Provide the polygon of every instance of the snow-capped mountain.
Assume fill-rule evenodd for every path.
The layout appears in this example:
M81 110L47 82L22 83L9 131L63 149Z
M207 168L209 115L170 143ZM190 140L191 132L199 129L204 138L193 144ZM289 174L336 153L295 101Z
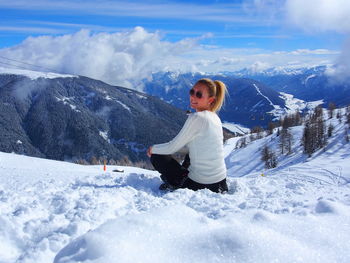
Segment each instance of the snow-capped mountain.
M350 104L350 83L338 83L331 75L327 73L331 67L329 66L317 66L319 67L291 69L285 68L272 68L264 71L254 72L247 69L237 72L225 73L232 76L250 78L260 81L269 87L279 92L283 92L294 95L297 98L306 101L312 101L323 100L325 106L332 102L339 106L345 106Z
M265 126L272 120L277 120L282 116L293 111L299 111L304 110L312 105L285 93L282 94L270 88L266 85L259 81L247 78L240 78L227 74L210 75L201 73L188 73L182 74L170 72L159 72L152 75L152 80L144 80L145 91L150 94L158 96L164 100L180 108L185 109L189 109L189 97L188 92L195 82L201 78L206 77L223 81L227 86L229 94L226 99L226 102L219 114L223 121L245 126L250 128L258 125Z
M0 262L13 263L53 263L143 262L147 263L162 262L225 262L287 262L331 262L348 263L350 256L349 229L350 205L350 144L345 139L345 129L350 136L343 109L341 121L335 117L325 121L327 125L332 124L334 129L326 147L318 151L310 158L303 154L299 140L302 134L302 126L290 128L293 136L292 155L279 155L277 168L266 170L260 158L262 146L267 145L277 153L279 139L277 132L248 144L245 148L237 148L237 142L244 137L231 138L225 145L225 158L228 171L228 184L230 189L227 194L218 194L206 190L194 191L182 189L171 192L162 192L157 188L161 182L157 172L132 167L108 166L104 173L102 166L85 166L0 152ZM115 168L121 172L112 172Z
M83 159L90 161L92 157L119 160L126 156L133 161L141 160L146 158L145 151L150 144L165 142L175 136L182 126L186 118L186 113L154 97L129 89L108 85L103 82L80 76L74 76L40 72L0 69L0 151L11 152L60 160L76 160Z
M329 66L325 66L305 67L300 68L292 67L283 67L279 66L281 67L273 67L261 70L261 69L257 70L253 68L244 68L240 70L232 72L222 72L223 74L228 75L236 75L234 76L245 78L245 77L264 76L270 76L268 77L279 75L288 75L293 76L291 75L310 74L321 74L325 72Z

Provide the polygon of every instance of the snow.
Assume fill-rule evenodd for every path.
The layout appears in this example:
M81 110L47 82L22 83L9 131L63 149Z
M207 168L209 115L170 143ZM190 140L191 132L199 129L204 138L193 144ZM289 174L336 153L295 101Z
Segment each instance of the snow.
M141 99L146 99L148 98L144 95L140 94L136 94L137 97Z
M297 111L301 111L305 109L307 105L307 101L306 103L305 101L300 99L294 98L294 95L281 92L280 91L281 96L280 97L285 100L285 105L289 112L287 111L289 113L294 113Z
M70 106L71 109L76 112L82 112L79 110L77 110L77 106L70 103L69 102L74 100L74 97L70 97L70 98L62 96L64 97L60 98L56 97L56 100L59 101L63 102L64 105L66 105Z
M266 96L262 94L260 90L256 84L253 84L253 85L257 91L258 93L259 94L267 100L271 106L275 107L275 106L270 99Z
M111 97L108 95L106 95L105 98L106 100L113 101L117 102L119 104L125 109L130 112L131 112L131 111L130 107L129 107L120 101L115 98ZM106 93L106 91L103 91L103 93Z
M307 104L306 108L311 110L312 109L313 109L320 105L324 104L324 101L322 100L319 100L315 101L307 102Z
M253 84L253 85L258 93L259 94L265 99L269 102L269 103L274 109L271 111L266 113L271 113L274 117L275 115L275 120L279 119L280 116L284 115L286 111L278 105L274 105L272 101L266 96L262 94L261 90L259 88L256 84ZM259 102L252 108L258 107L261 102Z
M105 140L109 143L110 143L110 140L108 136L108 131L99 131L99 135Z
M312 74L307 77L306 78L303 83L305 85L307 85L307 83L309 79L317 77L317 75L316 74Z
M290 113L294 113L297 111L302 112L300 111L307 110L312 110L318 106L323 104L324 103L323 100L320 100L307 102L303 100L295 98L294 97L293 95L281 92L280 91L281 96L280 97L285 100L285 102L286 108L285 113L290 114Z
M65 74L61 74L48 72L43 72L30 70L18 69L6 68L0 67L0 74L11 74L20 75L28 77L33 80L40 78L46 78L50 79L59 78L65 78L70 77L68 78L78 77L74 75Z
M334 118L326 122L334 124L334 134L326 148L317 152L310 158L304 156L298 139L302 133L302 127L293 127L293 154L278 157L279 165L276 169L265 170L260 160L261 148L266 144L278 152L276 133L248 144L247 148L235 149L239 137L232 138L224 144L230 192L223 195L204 190L196 191L182 189L171 192L161 192L158 188L160 181L158 172L132 167L107 166L107 171L103 172L103 166L86 166L7 153L0 153L0 262L37 263L90 262L279 262L350 262L350 244L348 240L350 233L350 144L343 141L345 125ZM121 168L123 172L112 172Z
M242 135L246 134L250 132L250 129L241 125L229 122L224 122L223 124L223 128L224 127L230 131L236 134Z
M261 91L256 84L253 84L258 93L259 94L269 102L269 103L274 109L267 113L274 115L272 116L275 116L274 120L278 120L281 116L283 116L287 114L291 114L297 112L301 112L305 110L309 111L314 109L315 108L319 105L323 104L323 100L312 101L308 102L296 98L291 94L280 92L280 98L282 98L285 102L285 106L286 107L282 108L278 105L274 105L270 99L266 96L261 93ZM259 101L257 104L252 107L252 109L259 106L262 102L263 101Z
M300 111L306 110L310 111L317 107L319 105L323 104L323 100L320 100L308 102L296 98L295 99L293 95L286 93L280 92L281 96L279 97L282 98L285 102L285 106L286 107L282 108L278 105L274 105L272 101L266 96L262 94L261 90L259 88L256 84L253 84L258 93L259 94L265 99L269 102L269 103L274 109L267 113L274 115L272 116L275 116L274 120L278 120L280 117L285 115L294 113L297 111L302 112ZM261 101L259 101L256 105L251 108L253 109L259 106L260 103L261 105ZM314 76L309 76L310 79Z
M131 112L131 111L130 107L129 107L120 101L118 100L115 101L120 104L123 108L130 112Z
M284 66L280 66L257 70L253 67L249 68L245 68L238 71L232 72L227 72L230 74L234 73L233 74L240 77L253 76L259 75L266 76L288 75L299 75L303 74L308 71L313 71L318 73L322 73L330 68L332 68L334 65L327 63L325 63L321 65L311 65L303 67L301 67L297 62L296 64L292 63L291 64ZM311 75L311 77L315 77L313 76Z

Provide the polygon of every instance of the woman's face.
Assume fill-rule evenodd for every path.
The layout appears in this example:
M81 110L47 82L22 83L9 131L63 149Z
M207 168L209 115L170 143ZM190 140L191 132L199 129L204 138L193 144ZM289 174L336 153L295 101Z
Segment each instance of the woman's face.
M215 98L213 97L209 97L208 89L205 84L198 83L191 89L190 94L190 104L191 108L195 109L197 112L206 110L210 110L210 106L212 102L213 102Z

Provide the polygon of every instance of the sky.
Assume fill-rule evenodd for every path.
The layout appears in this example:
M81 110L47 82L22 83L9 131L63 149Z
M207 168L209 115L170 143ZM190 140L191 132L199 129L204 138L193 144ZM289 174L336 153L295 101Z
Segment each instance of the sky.
M350 31L350 0L251 0L227 1L192 0L160 1L66 0L60 1L38 0L0 0L0 67L15 67L72 74L77 74L100 79L108 83L136 88L142 79L149 78L153 72L165 70L182 72L193 71L209 72L234 71L247 68L253 71L259 71L272 67L308 67L320 65L337 65L333 73L338 75L350 73L349 35Z

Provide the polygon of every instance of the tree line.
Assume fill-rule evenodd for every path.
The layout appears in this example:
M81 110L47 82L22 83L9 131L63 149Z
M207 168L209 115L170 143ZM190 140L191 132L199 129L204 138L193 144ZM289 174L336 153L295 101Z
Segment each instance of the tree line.
M334 125L330 122L327 126L327 117L330 119L337 118L340 123L344 121L346 122L344 133L345 142L349 142L350 110L350 106L345 108L345 114L341 109L337 109L335 103L330 103L327 110L319 106L312 111L303 115L301 113L297 112L285 116L278 121L269 123L266 130L259 126L252 128L249 136L242 137L237 143L236 148L241 148L246 146L250 142L276 133L276 135L279 139L278 150L273 151L267 144L261 149L261 159L264 163L267 170L278 166L277 155L289 155L293 153L292 145L296 142L291 132L291 127L303 125L303 134L300 142L303 148L303 152L309 157L318 150L323 148L327 145L328 139L333 136Z

